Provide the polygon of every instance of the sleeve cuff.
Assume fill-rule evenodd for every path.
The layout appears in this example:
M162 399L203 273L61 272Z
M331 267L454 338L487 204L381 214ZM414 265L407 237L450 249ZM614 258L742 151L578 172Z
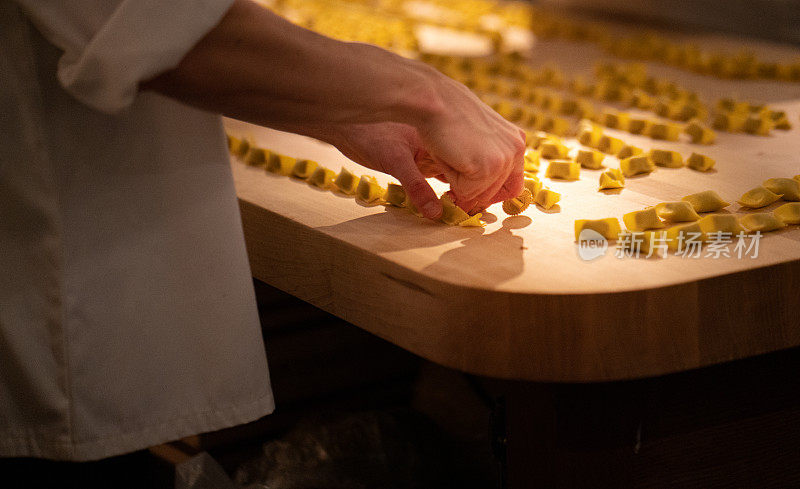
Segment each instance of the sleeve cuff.
M59 60L58 78L63 87L80 101L102 112L111 113L117 112L132 104L137 94L139 83L177 66L181 60L205 34L218 24L235 0L124 0L105 24L97 32L83 50L71 55L67 53Z

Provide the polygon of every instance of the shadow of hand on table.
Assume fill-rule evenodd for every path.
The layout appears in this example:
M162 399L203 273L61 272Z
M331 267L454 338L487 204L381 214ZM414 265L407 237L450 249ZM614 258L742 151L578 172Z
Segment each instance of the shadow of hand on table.
M491 233L478 235L462 241L462 246L443 253L437 261L421 270L427 275L441 280L473 286L492 288L522 274L524 267L523 253L525 249L523 237L512 234L512 230L524 228L533 222L530 217L519 215L505 218L500 229Z

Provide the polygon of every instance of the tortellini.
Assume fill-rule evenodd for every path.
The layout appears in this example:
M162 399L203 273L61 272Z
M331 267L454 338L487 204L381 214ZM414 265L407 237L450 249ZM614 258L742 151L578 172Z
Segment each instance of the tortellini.
M632 134L642 134L646 133L649 129L649 121L645 119L639 118L631 118L628 122L628 132Z
M308 179L316 170L319 166L317 162L311 160L303 159L298 159L294 165L291 172L292 176L303 179Z
M333 188L333 184L336 174L333 170L320 166L312 173L308 180L308 183L316 187L327 190Z
M502 204L503 211L510 215L518 215L528 208L533 199L533 195L527 188L523 188L522 193L517 197L505 200Z
M600 123L608 128L617 129L624 131L627 131L630 118L629 114L612 110L607 110L600 115Z
M270 152L266 163L266 168L269 172L285 176L290 175L296 160L294 158L272 152Z
M706 172L713 168L715 164L715 160L707 156L696 153L693 152L690 156L687 161L689 168L699 171Z
M792 202L780 206L773 211L773 214L785 224L800 224L800 202Z
M600 175L599 186L599 190L624 188L625 182L625 177L620 169L611 168L605 171Z
M773 126L772 122L767 118L756 115L751 115L745 119L743 126L743 130L748 133L763 136L768 136Z
M543 208L547 210L553 207L556 203L560 201L561 195L553 190L546 188L541 188L537 193L534 198L534 202L539 205Z
M698 222L689 223L678 225L668 228L665 235L667 243L669 249L674 251L680 248L686 248L688 243L704 241L704 234Z
M407 201L407 196L405 190L401 185L394 183L389 183L387 187L385 198L388 203L394 206L399 207L406 207Z
M623 174L627 177L645 173L651 173L656 167L647 155L639 155L626 158L620 161L620 167Z
M539 149L540 151L541 157L549 159L563 159L567 157L569 150L569 148L558 142L548 141L541 144Z
M679 138L681 127L676 124L667 122L653 121L649 126L646 134L651 138L670 141L677 141Z
M607 154L615 155L619 153L619 152L625 144L625 142L618 138L607 135L602 135L597 144L597 149Z
M229 137L228 141L229 147L230 152L236 156L242 158L250 151L251 144L248 138L243 138L241 139L233 137Z
M590 229L598 233L608 240L613 240L617 239L621 232L621 227L618 218L606 218L604 219L592 220L582 219L576 220L574 224L575 236L575 240L579 242L580 233L585 229Z
M621 160L629 157L639 155L643 153L643 149L627 144L625 144L616 155L617 158Z
M540 165L540 152L536 150L532 149L526 149L524 156L524 171L526 172L535 173L539 171Z
M360 178L356 191L356 195L357 199L365 203L373 203L383 198L385 191L378 183L374 177L365 175Z
M771 204L781 198L781 194L777 194L761 186L760 186L748 191L739 198L738 203L744 207L753 208L760 208Z
M267 159L267 153L264 149L255 147L251 147L245 156L245 163L251 166L265 166Z
M741 226L749 232L767 232L779 229L785 227L784 222L772 214L770 213L753 213L742 216L739 220Z
M535 197L538 192L543 186L542 182L538 178L534 177L524 177L524 188L528 189L532 196Z
M577 162L569 160L552 160L548 165L545 176L548 178L552 178L570 180L575 180L579 179L580 170L580 166Z
M651 229L659 229L664 227L664 223L659 218L655 208L651 207L646 209L627 213L623 215L623 221L627 229L631 231L643 231Z
M353 195L355 192L358 184L358 180L356 176L344 167L343 166L340 172L334 181L334 184L337 189L343 193L349 195Z
M582 120L578 135L578 140L582 145L594 148L598 148L600 140L603 136L602 129L589 121Z
M735 236L744 230L740 224L737 216L730 214L711 214L705 216L698 221L697 221L706 238L709 238L709 235L713 233L730 233L731 236Z
M794 179L784 178L772 178L763 182L762 186L773 193L781 195L781 199L788 201L800 201L800 181Z
M656 149L650 149L649 154L650 160L658 166L672 168L680 168L684 166L683 159L679 152Z
M708 190L689 195L682 198L681 200L689 202L694 208L697 213L707 212L712 212L720 210L730 205L729 203L725 201L714 191Z
M655 208L658 217L668 222L691 222L699 220L700 216L695 210L691 203L684 201L679 201L675 202L665 202L657 204Z
M585 150L581 149L576 153L575 161L580 164L583 168L592 169L599 169L603 167L603 163L605 156L602 152L595 150Z
M453 203L448 195L444 194L440 198L442 206L442 215L440 219L443 222L450 225L457 225L470 217L465 211Z
M700 121L695 119L690 121L684 128L684 132L690 136L692 143L699 144L704 144L706 145L715 143L716 136L715 132L704 125Z

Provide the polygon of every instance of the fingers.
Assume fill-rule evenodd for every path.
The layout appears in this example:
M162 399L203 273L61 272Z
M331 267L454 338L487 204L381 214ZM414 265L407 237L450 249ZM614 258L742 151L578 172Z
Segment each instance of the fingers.
M407 196L418 210L427 218L434 220L440 219L442 212L441 202L416 165L413 159L409 156L408 160L398 164L394 170L393 174L400 182L404 188Z

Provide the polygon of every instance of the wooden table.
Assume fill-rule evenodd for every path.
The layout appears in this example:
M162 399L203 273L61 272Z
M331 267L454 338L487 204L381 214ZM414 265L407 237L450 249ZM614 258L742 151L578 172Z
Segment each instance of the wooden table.
M646 177L631 178L620 193L597 192L598 171L582 170L579 182L545 182L564 196L559 206L546 212L533 207L520 216L507 217L498 206L490 207L486 229L450 227L421 219L399 209L358 205L353 199L314 189L303 182L270 174L237 161L232 162L253 276L292 294L433 362L485 378L507 379L507 398L527 399L519 407L543 396L541 388L531 395L529 386L547 386L552 406L556 383L593 383L647 378L727 362L800 345L800 229L797 225L762 237L757 258L616 258L613 245L605 257L584 262L575 251L573 220L609 217L711 188L731 202L768 177L790 177L800 173L800 83L718 80L654 64L649 70L693 89L710 101L732 94L786 110L795 128L766 137L718 133L718 143L708 147L655 141L618 132L623 139L646 149L655 146L679 151L687 157L694 150L717 159L716 170L706 174L687 169L660 169ZM225 127L233 134L251 136L260 146L293 156L313 159L337 171L341 165L359 173L375 174L384 186L391 178L361 169L325 143L228 120ZM532 63L567 59L570 73L587 72L600 52L586 45L551 41L537 45ZM800 53L785 47L758 47L775 56ZM533 483L522 477L512 486L526 487ZM431 182L438 193L445 190L443 183ZM745 213L735 202L727 211ZM708 43L731 43L715 38Z

